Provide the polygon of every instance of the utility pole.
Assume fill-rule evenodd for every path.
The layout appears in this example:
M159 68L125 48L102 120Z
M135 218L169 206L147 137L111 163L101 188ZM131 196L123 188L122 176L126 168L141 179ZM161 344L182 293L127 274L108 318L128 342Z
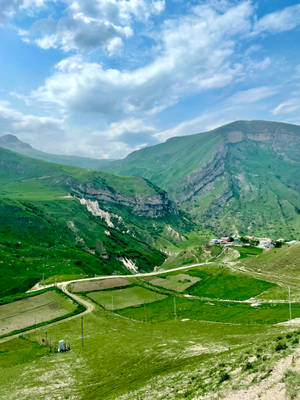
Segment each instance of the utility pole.
M174 320L176 321L177 320L177 316L176 303L176 298L174 295L173 299L174 307Z
M84 345L84 340L83 325L83 316L81 316L81 330L82 344L82 349Z
M290 286L288 286L289 300L289 312L290 320L292 319L292 315L291 302L290 290Z

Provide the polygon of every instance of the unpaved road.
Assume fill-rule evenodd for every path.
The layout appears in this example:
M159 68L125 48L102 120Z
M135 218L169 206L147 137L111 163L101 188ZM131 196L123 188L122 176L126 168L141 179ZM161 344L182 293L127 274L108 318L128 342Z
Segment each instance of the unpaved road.
M29 330L24 331L24 333L31 333L35 331L50 325L56 325L63 322L82 316L91 312L96 308L94 303L82 298L75 294L70 292L67 288L69 284L77 282L97 280L121 278L144 277L149 277L163 274L171 272L183 270L198 267L198 266L212 264L209 262L203 262L205 263L191 264L193 265L179 267L162 271L158 271L147 273L134 274L126 275L117 275L101 276L90 278L86 278L66 281L48 285L40 285L39 283L32 288L29 292L32 292L56 286L62 290L65 294L72 298L80 304L85 306L86 310L81 313L63 319L55 322L43 325L43 327L34 328ZM8 341L18 337L23 333L19 333L14 335L13 335L0 339L0 343Z
M199 266L212 264L212 262L205 262L203 263L199 263L186 266L176 267L176 268L159 271L156 271L147 273L143 273L124 275L117 275L99 276L91 278L85 278L60 282L52 284L46 285L37 284L30 290L27 292L31 292L56 286L62 288L62 284L66 286L72 283L86 281L100 280L107 279L124 278L147 277L155 276L177 271L194 268Z

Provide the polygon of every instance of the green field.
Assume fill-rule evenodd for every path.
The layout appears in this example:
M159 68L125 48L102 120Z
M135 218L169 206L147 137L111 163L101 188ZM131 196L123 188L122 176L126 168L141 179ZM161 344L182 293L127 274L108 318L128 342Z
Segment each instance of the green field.
M177 274L175 275L169 275L163 278L164 277L158 277L150 280L151 285L162 287L166 289L169 289L181 292L185 291L188 288L193 285L197 282L202 278L191 276L187 274Z
M134 286L129 288L117 290L109 291L101 291L89 293L87 296L108 310L116 310L148 303L154 302L165 298L166 296L157 293L138 286Z
M236 246L238 247L232 246L233 249L237 250L240 254L240 259L246 258L249 256L258 255L263 253L263 249L262 249L255 247L250 246L248 247L242 247Z
M73 313L76 310L77 306L72 300L54 290L51 290L44 293L6 304L0 306L0 336L8 334L11 332L19 330L61 317L67 314Z
M224 267L210 266L198 267L197 269L191 269L188 273L192 276L201 278L201 280L185 291L192 295L203 297L237 300L245 300L255 296L268 289L274 286L272 283L261 280L255 279L248 275L240 273L233 273L228 269Z
M179 297L176 297L176 316L178 320L194 320L218 322L234 324L274 324L285 321L289 319L289 308L288 304L264 304L254 307L247 303L220 302L212 301L203 301ZM169 298L149 304L144 307L134 308L129 308L118 311L119 314L126 317L142 321L144 320L157 322L175 319L174 304L174 298L168 297ZM292 307L294 318L300 317L300 303L294 303Z
M275 286L256 296L257 299L266 300L288 300L289 298L289 294L288 287L286 286ZM299 289L292 287L291 289L290 287L290 292L291 300L296 301L294 300L299 301L300 299L300 289Z
M240 387L250 376L258 380L267 375L277 360L291 353L298 344L300 335L293 328L276 324L289 319L289 303L261 304L257 306L232 300L226 296L227 301L216 301L225 285L231 297L251 296L258 291L263 295L276 296L279 287L246 274L215 265L207 265L175 273L163 274L166 278L159 276L139 280L142 286L108 289L86 293L85 300L91 299L102 306L83 317L84 343L82 348L81 329L81 318L75 318L56 325L48 326L26 335L27 340L16 340L0 344L0 377L1 395L8 400L39 400L54 392L57 399L92 400L96 399L117 400L187 399L202 398L208 393L221 396L231 386ZM207 301L187 297L182 291L166 297L166 288L157 285L155 291L148 289L156 280L170 282L179 289L186 276L200 278L199 274L203 274L201 280L188 287L186 292L203 283L206 292L212 295ZM53 354L41 342L46 333L53 344L63 338L71 345L71 351L63 354ZM300 303L292 303L292 318L300 317ZM118 283L118 278L114 278L111 283ZM227 373L230 379L223 381Z
M243 325L219 324L199 321L148 323L131 320L99 308L84 317L85 340L83 349L81 345L81 320L77 318L47 328L48 336L54 343L63 338L71 344L71 351L63 354L44 353L38 345L46 329L27 335L32 342L12 342L10 346L6 343L0 344L0 358L4 355L0 377L1 396L5 399L36 400L47 397L49 393L55 393L56 398L69 398L90 400L99 399L121 399L123 394L127 399L159 399L159 394L172 393L171 399L180 399L180 393L176 395L176 390L187 390L193 388L193 393L201 398L203 391L218 390L219 377L223 369L219 366L222 362L228 368L235 368L248 360L246 353L255 355L259 346L261 354L268 354L276 344L276 336L285 328L266 325ZM140 390L151 381L151 389L147 388L149 394L129 394L135 390ZM191 376L197 387L190 385ZM188 376L187 383L184 377ZM270 362L269 356L266 363Z

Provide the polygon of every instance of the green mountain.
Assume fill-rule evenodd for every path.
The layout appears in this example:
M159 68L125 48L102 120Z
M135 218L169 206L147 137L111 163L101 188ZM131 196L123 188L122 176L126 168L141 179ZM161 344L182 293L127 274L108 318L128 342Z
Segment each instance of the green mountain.
M0 137L0 147L10 150L14 152L34 158L46 161L65 165L76 166L83 168L98 170L102 168L105 165L111 161L109 160L99 159L95 159L84 157L64 155L57 155L44 152L35 149L30 145L19 140L16 136L9 134Z
M120 177L110 174L44 162L20 155L4 149L0 150L0 297L15 292L24 291L42 278L65 275L87 275L121 273L152 270L154 266L162 264L166 257L159 249L166 245L180 240L180 235L174 235L173 231L184 233L193 226L168 198L165 192L141 177Z
M172 138L161 144L134 152L123 160L111 162L102 168L121 175L142 176L157 184L168 192L169 196L193 216L196 222L221 234L249 233L290 238L300 237L300 126L282 123L261 121L237 121L214 130L194 135Z

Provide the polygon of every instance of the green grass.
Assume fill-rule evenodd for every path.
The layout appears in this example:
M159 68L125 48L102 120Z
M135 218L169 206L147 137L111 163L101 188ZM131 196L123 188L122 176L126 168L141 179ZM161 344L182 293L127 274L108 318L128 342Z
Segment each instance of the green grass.
M116 272L128 274L128 271L120 261L120 256L133 260L141 271L148 271L165 260L164 255L145 241L148 234L147 225L152 226L152 221L142 218L139 222L143 229L134 223L128 226L136 236L122 234L123 224L119 230L110 228L110 236L106 236L107 224L99 218L94 217L77 201L62 200L44 201L19 201L6 199L0 202L0 298L11 294L24 292L32 287L37 281L51 279L51 281L64 279L66 275L85 276L106 275ZM152 231L148 233L154 237L161 233ZM70 221L74 224L75 233L68 225ZM124 221L132 218L123 212Z
M75 397L87 400L98 399L118 399L123 394L139 389L152 379L165 378L174 385L174 390L181 387L181 380L173 383L174 374L193 373L197 382L202 385L202 379L199 374L199 369L209 371L213 376L217 376L211 369L224 359L226 350L235 346L247 346L248 350L253 343L271 342L271 338L277 335L284 328L257 325L249 326L205 323L198 321L176 322L168 321L157 324L140 322L122 318L110 312L97 308L94 312L84 317L84 349L81 348L81 319L77 318L47 328L48 338L55 342L63 338L71 345L71 351L63 354L48 353L40 356L38 344L45 335L45 328L28 336L32 341L32 353L28 352L22 365L14 354L14 345L10 347L9 352L5 357L10 366L1 370L0 379L1 395L7 399L11 397L29 399L45 397L52 392L63 398ZM207 348L206 352L192 352L191 348L199 346ZM140 397L133 395L135 399Z
M139 286L135 286L130 288L108 291L108 290L89 293L87 296L105 308L109 310L115 310L124 308L153 302L159 300L164 299L166 296L157 293Z
M19 338L10 340L0 344L0 367L1 371L5 371L5 370L16 365L20 365L28 363L43 357L49 353L49 349L46 348L33 341L30 341L21 336Z
M266 273L278 274L285 275L298 278L300 273L300 241L291 246L287 245L280 249L274 248L267 252L262 254L255 258L250 258L244 261L245 266L249 268L262 271Z
M196 269L192 269L189 271L189 275L201 278L201 280L185 291L192 295L203 297L237 300L245 300L255 296L268 289L274 286L272 283L261 280L259 280L245 274L239 273L233 273L226 268L217 267L212 265L210 266L199 267Z
M289 399L293 400L298 398L300 391L300 373L296 371L291 370L287 370L285 374L283 380L283 381L285 385L286 392L289 397Z
M283 286L275 286L256 296L257 299L268 300L288 300L289 298L288 288ZM293 287L290 290L291 299L294 300L300 300L300 289L297 289Z
M166 257L160 250L162 241L166 246L179 241L171 237L164 238L165 226L170 225L182 232L189 231L193 224L183 217L182 212L175 213L171 205L166 202L160 218L150 218L145 210L145 216L140 216L141 210L135 210L143 207L151 198L159 196L163 202L166 196L161 189L141 177L120 177L110 174L44 162L26 157L0 148L1 169L0 174L0 298L17 293L21 293L29 289L40 280L59 279L67 275L82 275L86 276L105 275L115 273L128 273L128 270L119 259L124 258L132 260L141 272L150 270L163 263ZM100 199L101 208L115 215L111 217L114 227L109 227L103 219L93 216L77 199L62 199L69 193L79 196L88 196L86 190L105 192L108 198L118 196L118 202Z
M240 259L246 258L249 256L253 256L258 255L263 253L263 249L262 249L255 247L250 246L248 247L236 247L232 246L233 249L237 250L240 254Z
M176 313L178 320L186 319L227 323L232 324L275 324L289 319L289 309L288 304L262 304L254 308L250 304L242 303L207 301L203 301L178 297L176 299ZM158 321L174 320L174 302L171 296L166 299L145 305L145 308L141 307L137 308L128 308L124 310L119 310L118 313L123 316L142 321L146 318L147 321L160 322ZM293 304L293 318L300 317L300 302Z
M183 274L179 273L181 274L168 275L164 278L160 277L155 278L150 280L151 285L162 287L166 289L169 289L181 292L185 291L188 288L193 285L200 280L200 278L191 276L187 274Z
M0 197L5 198L9 197L11 199L20 200L43 201L54 200L60 197L67 196L68 192L66 189L47 184L47 183L42 180L32 180L34 181L16 182L11 183L1 186Z

